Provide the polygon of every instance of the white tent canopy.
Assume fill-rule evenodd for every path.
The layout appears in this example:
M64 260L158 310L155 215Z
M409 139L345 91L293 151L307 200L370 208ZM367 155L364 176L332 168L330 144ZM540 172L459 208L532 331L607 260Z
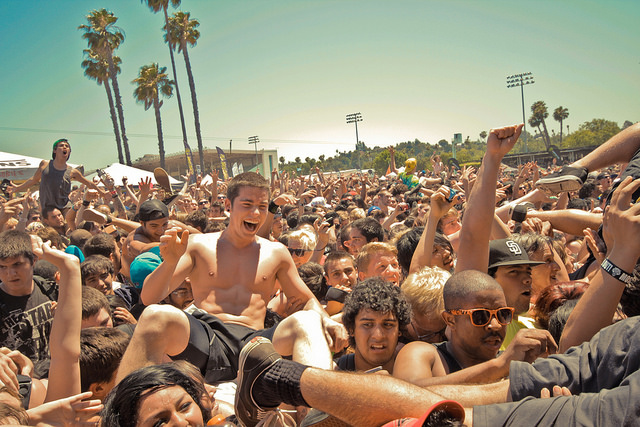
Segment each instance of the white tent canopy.
M6 179L20 181L29 179L34 175L43 159L0 151L0 179ZM76 168L78 165L69 163L72 167Z
M151 178L151 182L155 185L157 185L153 172L135 168L118 163L114 163L103 170L112 177L117 185L121 185L123 176L126 176L128 180L129 185L135 186L137 187L139 182L146 178ZM170 185L181 185L181 182L169 176ZM94 177L95 173L89 176Z

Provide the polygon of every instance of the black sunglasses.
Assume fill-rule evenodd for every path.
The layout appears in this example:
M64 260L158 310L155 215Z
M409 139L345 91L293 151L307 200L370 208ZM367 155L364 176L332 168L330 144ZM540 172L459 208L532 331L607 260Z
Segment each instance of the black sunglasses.
M308 250L304 249L296 249L288 248L288 252L289 251L291 255L302 256L306 253L304 252L308 252Z
M464 310L466 309L456 309L448 310L446 311L454 315L469 315L471 322L474 326L483 327L490 323L492 317L495 316L498 321L501 325L508 325L513 319L514 308L510 307L504 307L492 310L481 308Z

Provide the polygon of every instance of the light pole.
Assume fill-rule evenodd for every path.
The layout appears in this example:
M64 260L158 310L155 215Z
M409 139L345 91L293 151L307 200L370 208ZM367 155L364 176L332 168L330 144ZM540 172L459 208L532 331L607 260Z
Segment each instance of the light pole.
M258 136L252 136L248 138L249 144L254 144L255 149L256 161L256 169L260 174L258 157L257 146L258 142L259 144L259 140Z
M360 145L358 136L358 132L357 123L363 121L361 113L353 113L351 114L346 115L346 123L349 124L354 123L355 125L356 139L356 151L358 151ZM358 158L359 162L359 169L361 169L361 158L359 154Z
M528 150L526 128L525 108L524 103L524 97L523 86L526 85L535 83L531 72L527 72L510 76L507 77L507 87L510 88L519 86L521 89L522 108L524 131L525 152L529 153Z

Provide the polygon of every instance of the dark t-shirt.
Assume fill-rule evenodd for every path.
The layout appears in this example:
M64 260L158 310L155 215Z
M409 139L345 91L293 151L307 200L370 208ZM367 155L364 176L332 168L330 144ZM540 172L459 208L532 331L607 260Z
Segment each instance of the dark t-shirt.
M509 403L474 407L473 426L519 426L523 425L564 426L576 425L617 426L638 425L640 421L640 315L619 322L600 331L591 341L569 349L566 353L538 359L533 365L523 362L510 362L510 390L515 402ZM545 387L551 389L554 385L567 386L573 395L539 400L541 388Z
M27 296L12 296L0 289L0 345L13 350L18 350L34 362L36 375L43 374L47 369L49 358L49 338L53 317L51 299L45 295L36 283L33 293ZM34 277L34 280L44 281L43 279Z

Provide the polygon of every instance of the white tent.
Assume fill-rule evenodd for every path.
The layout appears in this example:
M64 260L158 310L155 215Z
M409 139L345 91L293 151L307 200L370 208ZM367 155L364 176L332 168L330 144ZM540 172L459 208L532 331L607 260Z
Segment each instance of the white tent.
M118 163L114 163L103 170L112 177L117 185L122 185L122 177L126 176L130 185L137 187L140 181L146 178L151 178L151 182L155 185L157 185L153 172L135 168ZM181 184L183 183L169 176L169 181L172 186ZM92 177L96 174L94 173L89 176Z
M37 170L42 159L16 154L4 152L0 152L0 179L6 179L18 181L26 180L32 177ZM73 167L77 167L78 165L69 163Z

